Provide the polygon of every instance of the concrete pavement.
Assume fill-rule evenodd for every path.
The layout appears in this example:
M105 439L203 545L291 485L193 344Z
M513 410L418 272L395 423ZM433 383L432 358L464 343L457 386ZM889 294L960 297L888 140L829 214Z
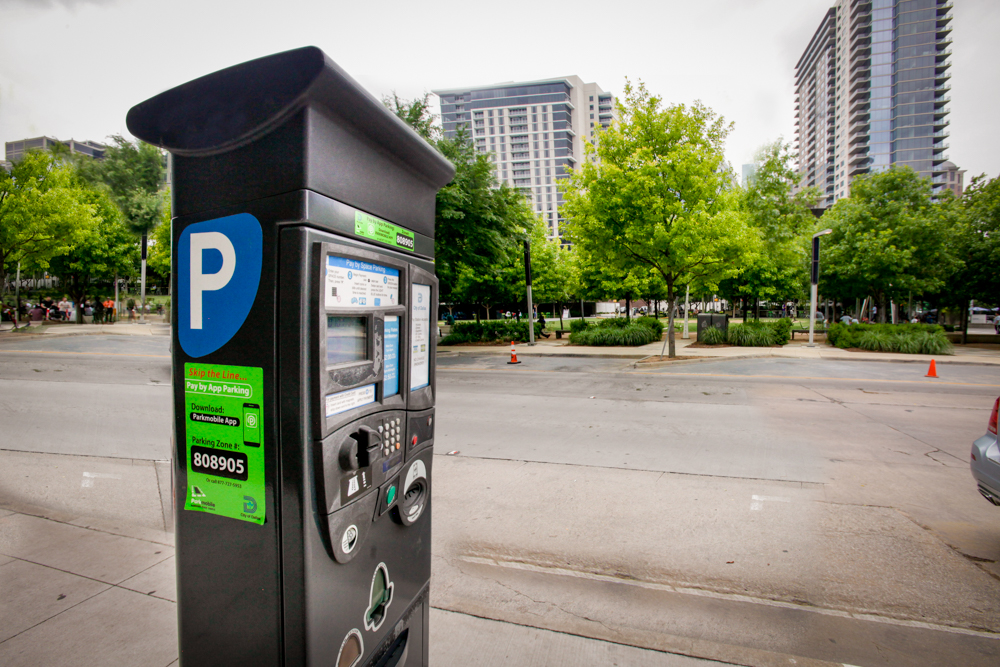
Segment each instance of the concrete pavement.
M829 659L874 665L881 653L925 656L924 664L948 664L949 657L962 656L963 664L995 664L997 598L986 570L994 565L951 553L922 530L968 530L962 526L928 525L921 516L913 520L890 507L899 500L890 496L851 506L856 486L884 487L887 472L906 469L913 490L926 489L918 503L945 508L957 488L983 512L994 510L977 498L968 480L965 434L914 433L929 444L950 436L962 451L927 451L902 435L913 427L908 408L959 410L968 397L944 396L931 406L923 395L901 398L851 387L821 391L773 388L751 402L761 407L794 400L805 409L822 399L838 409L873 415L864 430L885 442L887 461L877 462L864 455L865 442L831 455L837 460L842 475L853 481L847 490L829 483L834 460L803 461L804 469L778 467L787 457L779 455L763 427L787 428L777 410L764 423L738 406L739 387L731 395L694 383L686 390L672 380L670 405L694 420L711 425L710 413L693 414L702 403L716 411L732 402L733 424L740 425L740 442L752 458L710 457L706 460L734 467L732 475L752 472L745 464L766 464L755 480L699 477L697 469L682 474L650 470L609 470L606 466L635 463L594 460L589 465L557 465L554 461L483 461L439 456L436 516L467 516L466 523L437 523L433 589L432 664L701 664L662 651L742 664L828 664ZM30 606L33 588L16 594L16 586L8 587L2 569L19 563L56 570L104 587L7 638L0 632L0 664L172 664L176 657L161 663L160 639L150 639L150 661L132 651L143 635L174 622L175 609L159 582L147 592L144 578L161 576L173 567L159 560L146 568L142 544L169 546L170 535L156 530L158 465L150 461L98 460L92 456L53 457L44 469L73 481L74 492L43 494L45 505L58 504L64 514L27 508L38 489L19 487L21 499L0 512L0 630L5 626L8 589L15 604ZM622 415L628 428L655 422L640 415L661 409L645 399L646 378L600 380L620 386L616 394L588 399L590 407ZM543 431L549 417L525 413L537 392L523 396L518 431L522 426L537 436L525 445L547 451L576 442L574 457L600 454L602 437ZM87 488L97 488L112 478L121 498L109 497L106 517L82 511ZM839 427L838 415L822 423L810 412L800 441L816 445L816 435ZM577 380L555 376L546 396L582 393ZM128 513L129 484L145 489L150 502L134 503L137 522L122 520ZM678 449L658 467L682 470L685 455L705 461L697 450ZM479 447L503 445L509 457L512 444L502 423L474 427L504 440ZM460 396L483 403L467 386L440 398L442 416ZM0 462L8 473L34 466L11 455ZM663 448L693 434L641 438ZM956 618L943 598L960 596L968 605ZM60 354L83 355L75 342L64 337ZM602 442L636 438L640 434L606 432ZM39 377L31 364L14 370L19 379ZM603 494L596 503L593 489L617 489L610 505ZM985 418L977 408L969 417L979 433ZM859 405L860 394L880 394L872 405ZM737 354L707 359L740 365ZM29 355L32 344L0 347ZM669 372L673 362L648 366L651 372ZM991 373L993 367L954 369L963 373ZM808 554L808 568L784 553ZM921 611L919 615L893 614L892 606ZM660 521L640 531L652 509ZM941 486L937 466L947 466L947 483ZM545 533L552 526L566 527L566 535ZM65 370L83 377L100 369ZM125 539L124 542L89 535L90 531ZM850 584L868 581L869 589L854 591ZM790 363L762 358L744 363ZM706 571L711 581L690 585ZM947 591L926 582L951 582ZM487 491L470 499L469 487ZM16 570L10 582L28 575ZM56 553L69 549L70 562ZM442 448L452 448L442 433Z
M7 503L0 506L0 664L10 667L71 667L97 665L104 667L169 667L178 664L175 564L172 533L134 527L129 524L89 519L65 512ZM626 665L638 667L696 667L722 663L557 632L432 608L430 628L430 661L435 667L504 666L513 664L546 667Z

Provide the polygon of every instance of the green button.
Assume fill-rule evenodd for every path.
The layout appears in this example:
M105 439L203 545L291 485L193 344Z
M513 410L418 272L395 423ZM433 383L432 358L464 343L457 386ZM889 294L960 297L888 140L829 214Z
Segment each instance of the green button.
M387 504L391 504L394 500L396 495L396 489L395 485L391 485L388 490L386 497Z

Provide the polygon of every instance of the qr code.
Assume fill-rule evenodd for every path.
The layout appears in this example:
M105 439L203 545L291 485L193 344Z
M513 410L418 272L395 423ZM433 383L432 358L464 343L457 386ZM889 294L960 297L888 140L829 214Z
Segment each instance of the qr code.
M338 295L336 286L332 286L334 287L331 287L331 296L333 297L337 297Z

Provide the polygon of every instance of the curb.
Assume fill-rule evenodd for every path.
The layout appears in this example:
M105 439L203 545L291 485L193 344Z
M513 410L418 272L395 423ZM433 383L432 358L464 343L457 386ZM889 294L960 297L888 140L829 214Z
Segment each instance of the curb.
M642 368L659 368L664 366L719 361L757 359L799 359L825 361L870 362L912 364L929 364L931 357L927 355L920 355L921 359L889 359L870 356L852 358L838 357L822 357L812 358L770 353L765 355L757 354L722 356L710 356L693 359L685 359L682 355L675 361L653 362L642 364ZM593 354L532 352L519 353L526 358L535 357L558 358L595 358L632 360L636 369L641 360L660 355L618 354L601 353ZM466 348L461 350L451 349L438 349L438 356L506 356L510 352L506 349L500 350L491 348ZM1000 355L995 361L977 359L969 360L957 358L934 358L938 364L957 365L1000 366Z

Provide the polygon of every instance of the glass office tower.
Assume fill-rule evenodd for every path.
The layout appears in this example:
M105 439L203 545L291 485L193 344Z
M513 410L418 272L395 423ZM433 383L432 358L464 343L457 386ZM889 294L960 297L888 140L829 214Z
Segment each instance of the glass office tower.
M952 3L947 0L840 0L827 14L796 67L797 105L797 144L802 185L819 187L824 194L823 207L849 194L850 179L860 174L883 170L892 165L908 166L933 181L936 193L947 187L946 150L950 56ZM832 118L833 136L826 144L831 150L822 164L816 165L816 141L814 129L817 124L816 81L823 81L825 97L833 100ZM829 56L824 59L815 57L819 53Z

